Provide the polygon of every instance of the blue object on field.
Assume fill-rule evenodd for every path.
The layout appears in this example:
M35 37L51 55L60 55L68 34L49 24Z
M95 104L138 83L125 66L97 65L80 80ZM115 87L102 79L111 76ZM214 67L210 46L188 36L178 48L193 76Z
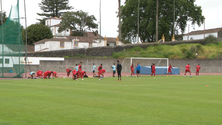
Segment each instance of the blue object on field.
M11 70L9 70L9 73L13 73L13 71Z
M166 75L168 71L168 67L155 67L156 71L156 74L159 75ZM140 74L148 75L151 74L151 66L142 66L140 72ZM171 69L173 75L174 74L180 74L180 72L179 68L175 67L174 67ZM136 75L136 69L135 67L134 72Z

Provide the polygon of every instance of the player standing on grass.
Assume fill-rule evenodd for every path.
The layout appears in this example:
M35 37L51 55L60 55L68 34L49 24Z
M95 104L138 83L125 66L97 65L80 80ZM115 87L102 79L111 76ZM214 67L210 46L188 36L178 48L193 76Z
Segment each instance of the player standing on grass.
M121 74L122 66L119 62L119 60L117 60L117 70L118 78L118 82L120 80L121 82Z
M196 76L199 76L199 71L201 67L200 68L200 64L199 63L196 67Z
M156 72L155 74L155 64L153 64L152 69L151 78L153 75L155 79Z
M131 76L135 75L134 74L134 66L132 62L132 65L130 67L131 72Z
M102 73L102 63L98 68L98 79L101 80L100 77Z
M93 77L95 77L96 76L95 71L96 66L93 62Z
M81 75L82 67L82 63L81 61L78 67L78 74L80 78Z
M186 73L189 72L190 73L190 77L191 77L190 66L188 63L186 66L186 68L185 72L184 77L186 77Z
M66 70L67 74L67 77L68 79L71 71L71 69L67 68Z
M113 77L115 77L116 69L115 63L114 62L112 67L111 67L113 70Z
M171 66L171 63L168 68L168 70L167 77L168 75L171 76L172 74L172 70L170 70L174 67Z
M141 67L138 62L137 65L136 69L137 71L136 70L137 76L138 77L140 78L140 73Z

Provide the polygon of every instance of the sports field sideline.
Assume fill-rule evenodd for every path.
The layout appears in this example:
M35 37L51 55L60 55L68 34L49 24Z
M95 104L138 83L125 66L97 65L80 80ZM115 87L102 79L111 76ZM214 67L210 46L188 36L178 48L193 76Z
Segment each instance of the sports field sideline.
M117 78L108 77L100 81L96 78L87 78L83 81L77 81L61 78L56 79L18 80L0 80L0 125L148 125L204 125L217 125L222 124L222 80L221 76L207 76L193 77L173 76L169 77L165 76L157 76L155 79L148 76L142 76L141 78L123 77L123 81L117 81Z

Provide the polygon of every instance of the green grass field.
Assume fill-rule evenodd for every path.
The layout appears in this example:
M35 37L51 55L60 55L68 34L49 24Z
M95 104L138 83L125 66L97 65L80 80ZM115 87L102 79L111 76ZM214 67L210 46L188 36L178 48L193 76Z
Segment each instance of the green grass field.
M101 81L95 78L89 78L79 82L68 79L58 79L44 80L40 79L36 80L0 80L0 125L218 125L222 124L222 76L208 76L192 77L192 78L180 76L173 76L169 77L163 76L158 76L155 78L150 78L148 75L141 78L124 77L122 81L119 81L115 78L106 78ZM205 86L209 84L209 88Z

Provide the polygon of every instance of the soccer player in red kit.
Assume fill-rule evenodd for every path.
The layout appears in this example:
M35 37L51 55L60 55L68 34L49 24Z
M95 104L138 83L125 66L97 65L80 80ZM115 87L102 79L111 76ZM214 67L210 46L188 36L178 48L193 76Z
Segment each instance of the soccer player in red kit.
M187 63L185 72L184 77L185 77L187 72L189 72L190 74L190 78L191 76L190 67L189 63L188 65Z
M170 70L174 67L171 66L171 63L168 68L168 71L167 76L170 75L168 76L172 75L172 70Z
M102 69L102 76L104 79L104 73L107 71L104 69Z
M155 78L155 64L152 65L152 70L151 77L154 76Z
M43 79L48 79L46 78L50 79L50 77L53 72L54 71L45 71L44 74Z
M100 77L102 73L102 63L98 68L98 76L99 80L101 80Z
M80 62L80 64L78 66L78 77L82 76L81 75L82 67L82 62Z
M78 82L77 76L78 72L77 74L76 70L74 70L72 71L73 79L73 80L77 80Z
M199 71L201 67L200 68L200 64L199 63L196 67L196 76L199 76Z
M81 71L80 76L81 74L82 82L84 79L83 78L85 74L86 76L86 71Z
M36 72L37 76L38 77L42 77L43 76L43 72L44 71L40 70Z
M67 78L69 78L69 76L72 70L68 68L66 70L67 74Z
M52 76L52 78L57 78L58 76L57 77L57 72L53 71Z
M134 74L134 67L133 62L131 66L130 65L131 72L131 76L135 75Z

